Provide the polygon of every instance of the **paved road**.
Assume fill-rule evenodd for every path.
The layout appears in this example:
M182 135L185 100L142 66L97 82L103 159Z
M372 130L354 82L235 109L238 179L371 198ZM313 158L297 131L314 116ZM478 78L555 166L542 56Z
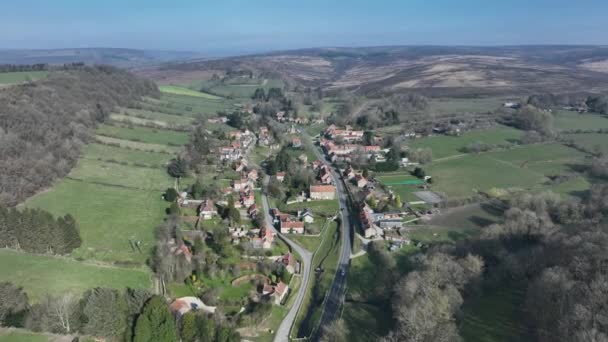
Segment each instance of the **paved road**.
M319 150L316 146L311 146L315 152L317 158L330 168L333 181L337 189L341 218L341 247L340 258L338 262L338 266L333 283L325 300L325 306L319 327L311 339L313 341L319 341L323 328L330 324L336 317L339 312L343 302L346 291L346 286L349 264L351 253L351 238L353 223L352 217L349 210L348 201L348 197L345 184L339 174L333 168L331 164ZM308 144L312 144L309 137L305 135L305 139Z
M298 311L302 304L307 289L309 285L312 263L312 253L305 249L282 234L275 229L270 214L270 208L266 191L269 179L267 175L264 179L264 184L262 194L262 199L265 215L266 226L273 230L279 237L289 245L291 249L299 254L302 259L301 272L302 282L293 305L281 323L275 335L274 342L288 342L291 328L296 318Z

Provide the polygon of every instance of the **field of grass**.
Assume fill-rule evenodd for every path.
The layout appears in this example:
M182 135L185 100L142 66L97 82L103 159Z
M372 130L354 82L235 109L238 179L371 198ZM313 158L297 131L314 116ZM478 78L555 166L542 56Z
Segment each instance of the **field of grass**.
M445 193L451 198L469 197L479 191L486 191L494 187L503 188L525 189L540 188L545 180L545 175L554 175L572 172L572 166L583 162L584 154L578 151L559 144L540 144L538 145L530 145L503 151L484 153L476 155L468 155L452 159L435 162L426 167L427 174L433 176L433 190Z
M465 303L464 310L464 319L460 328L461 335L466 342L508 342L525 341L530 340L522 318L524 314L521 309L525 299L525 285L509 284L496 289L488 289L478 298L472 299L470 303Z
M444 209L440 214L433 217L428 223L429 224L435 226L439 226L452 229L461 229L482 228L491 224L500 222L502 219L503 209L489 203L485 203L479 204L478 203L449 209Z
M485 98L439 98L430 100L429 107L426 111L438 114L465 113L477 113L489 111L492 111L502 106L502 105L507 99L496 97L489 97Z
M174 94L163 93L161 96L162 103L158 105L167 108L174 109L190 115L205 114L208 116L213 116L219 111L228 111L236 109L234 100L227 99L215 100L206 99Z
M216 100L221 99L221 97L214 95L198 91L183 87L170 85L171 86L160 86L159 88L162 92L179 95L185 95L193 97L199 97L207 99Z
M312 286L308 291L299 313L294 324L294 328L298 336L309 336L313 329L317 324L321 317L324 299L326 294L330 287L336 273L340 250L340 234L337 223L331 223L323 234L324 238L313 257L312 266L313 270L318 267L324 270L320 273L316 273L312 275L313 279Z
M507 145L512 144L518 141L522 134L522 131L508 127L498 127L486 130L471 131L457 137L445 136L443 135L423 138L412 141L409 148L431 148L433 153L433 158L438 159L460 154L465 153L461 150L472 142L481 142L494 145Z
M188 85L188 88L195 89L204 89L211 93L225 97L236 98L245 98L249 99L253 94L257 88L263 88L266 90L273 87L282 87L283 83L279 80L267 79L248 79L238 78L227 82L207 81L200 81L194 82Z
M190 116L178 115L174 115L158 112L140 109L127 108L123 109L117 110L117 114L118 114L132 118L141 118L149 120L153 122L157 122L164 123L167 125L191 125L194 119ZM111 115L111 119L115 119L115 115Z
M102 160L106 161L111 160L121 163L126 163L130 165L136 164L141 165L146 165L150 167L159 167L164 168L171 155L166 153L146 152L124 148L95 143L91 143L83 148L83 158L87 159Z
M329 217L335 215L339 209L338 200L319 200L318 201L314 201L295 203L287 205L288 211L294 211L301 210L305 208L310 208L315 215L321 215L319 216Z
M563 137L569 140L573 140L576 144L581 146L590 151L596 152L596 150L603 153L608 153L608 134L588 133L582 133L578 134L567 134Z
M415 184L396 184L402 182L408 182L406 181L415 182L420 181L419 179L413 176L408 173L391 173L389 174L379 174L375 177L389 189L400 196L402 201L405 202L420 201L420 199L414 195L414 192L419 191L419 185Z
M0 249L0 281L10 281L24 288L32 302L37 302L47 294L57 295L68 292L79 295L87 289L98 286L122 289L126 287L139 288L151 288L150 274L147 270L88 264L65 258L23 253L10 250Z
M178 151L177 147L170 146L162 144L154 144L139 142L128 140L115 138L104 136L97 135L95 138L98 142L105 144L109 144L117 146L122 148L136 150L174 155Z
M583 114L578 114L577 112L569 111L559 110L553 112L554 118L554 127L558 130L575 130L580 129L584 130L589 129L595 129L608 128L608 118L595 114L591 114L587 113Z
M160 191L165 190L167 186L171 185L173 181L164 169L160 168L137 167L95 160L85 159L81 159L69 175L69 179L81 181L92 184L98 184L129 189L135 189L147 191Z
M79 223L83 244L79 249L73 252L73 256L109 261L127 261L143 263L149 255L149 250L154 246L154 229L162 220L165 215L163 210L169 205L160 198L161 194L158 190L137 190L118 186L94 184L89 182L64 179L48 191L35 196L26 201L26 206L42 208L56 215L72 214ZM142 253L132 250L129 243L129 239L140 240L142 244ZM160 188L161 184L151 184L152 187Z
M128 127L116 125L111 125L101 124L96 131L97 134L116 138L141 142L156 144L179 145L185 145L189 140L188 133L168 130L163 130L152 128L136 126Z
M128 128L102 125L100 131L118 136L158 142L149 143L97 136L102 142L116 144L122 147L97 144L90 144L83 149L82 156L77 165L65 179L59 181L54 187L27 200L24 205L45 209L56 215L72 214L79 223L83 244L80 248L73 252L73 256L112 262L133 262L141 264L146 260L154 243L154 229L163 220L168 203L161 199L162 191L173 184L165 169L164 164L172 158L178 148L164 144L173 141L177 143L184 142L184 136L180 133L137 127L132 130ZM132 250L129 240L139 240L142 244L142 252ZM139 151L134 149L158 151L165 153Z
M390 303L383 303L383 306L367 304L368 303L346 302L344 308L342 317L344 320L348 329L348 341L361 342L372 342L377 341L388 333L392 327L392 317Z
M11 84L22 83L29 80L35 81L44 78L48 77L48 71L29 71L27 72L12 72L0 73L0 85Z
M46 342L57 341L49 336L49 335L41 333L35 333L24 330L8 329L2 329L0 332L0 342ZM67 338L63 341L70 341Z

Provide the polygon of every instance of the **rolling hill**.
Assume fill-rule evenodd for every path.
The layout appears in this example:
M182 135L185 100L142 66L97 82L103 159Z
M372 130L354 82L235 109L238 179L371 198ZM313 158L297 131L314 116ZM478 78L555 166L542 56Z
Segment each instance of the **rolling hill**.
M393 47L345 48L321 48L275 52L271 53L209 60L197 60L170 63L157 66L140 68L137 72L164 84L186 83L230 72L248 72L265 77L281 78L289 83L323 88L332 91L347 90L370 96L407 91L413 91L432 96L456 96L506 94L523 94L533 92L556 92L577 90L583 88L589 91L601 91L605 89L608 78L608 47L596 46L522 46L488 47L397 46Z

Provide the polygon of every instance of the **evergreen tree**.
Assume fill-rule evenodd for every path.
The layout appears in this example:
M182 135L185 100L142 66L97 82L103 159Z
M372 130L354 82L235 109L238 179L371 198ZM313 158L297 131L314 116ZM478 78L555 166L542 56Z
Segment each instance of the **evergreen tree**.
M206 315L199 315L197 318L198 336L201 341L214 341L215 337L215 327L214 322L210 316Z
M127 325L128 304L124 297L117 290L105 288L96 288L86 292L82 300L83 314L83 333L95 336L102 336L111 339L116 339L125 334Z
M197 342L198 332L196 322L197 318L195 312L188 312L182 316L181 320L180 329L180 337L183 342Z
M202 183L197 178L197 181L192 185L191 190L191 194L194 199L198 199L202 198L203 193L204 189Z
M135 330L134 342L155 342L159 341L168 342L177 341L176 331L174 319L170 312L164 299L160 296L153 296L146 304L143 309L143 311L136 321Z
M188 164L186 160L180 157L178 157L170 161L168 166L167 171L169 175L176 178L180 178L186 176L188 172Z

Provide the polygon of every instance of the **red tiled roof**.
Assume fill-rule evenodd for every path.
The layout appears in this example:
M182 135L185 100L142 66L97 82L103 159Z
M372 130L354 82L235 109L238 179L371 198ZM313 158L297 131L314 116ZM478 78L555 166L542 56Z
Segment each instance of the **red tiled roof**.
M326 193L331 192L335 192L335 187L332 185L312 185L314 186L310 186L310 192L321 192Z
M280 296L281 296L285 293L288 288L287 284L286 284L281 281L276 285L275 290L275 292Z

